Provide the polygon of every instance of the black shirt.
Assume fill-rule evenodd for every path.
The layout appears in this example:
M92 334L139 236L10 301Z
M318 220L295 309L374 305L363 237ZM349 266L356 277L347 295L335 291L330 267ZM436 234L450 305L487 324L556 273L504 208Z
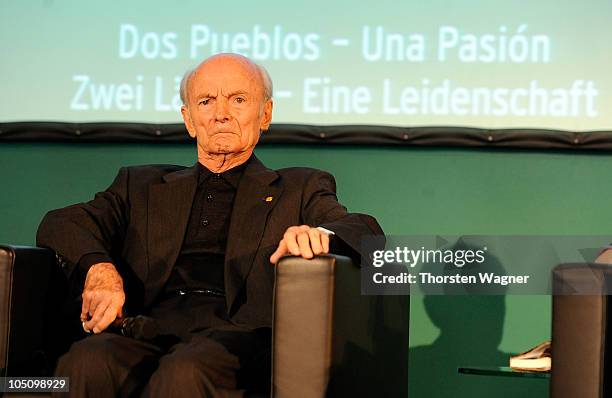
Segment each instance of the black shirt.
M247 165L248 161L222 173L214 173L198 163L199 174L197 187L184 240L177 260L164 289L165 293L169 294L181 289L208 289L224 294L224 260L232 209L237 187Z

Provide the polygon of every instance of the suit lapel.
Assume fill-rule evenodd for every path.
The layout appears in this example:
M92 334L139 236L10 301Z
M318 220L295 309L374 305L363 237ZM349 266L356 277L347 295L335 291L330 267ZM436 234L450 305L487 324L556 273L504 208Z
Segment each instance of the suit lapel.
M253 265L255 255L261 242L266 225L268 216L270 212L276 204L282 192L282 187L278 185L270 185L279 177L276 172L267 168L254 155L240 181L235 198L232 212L225 257L224 272L227 306L231 314L232 306Z
M184 237L197 185L198 171L197 164L192 167L164 175L163 182L149 186L148 219L148 241L149 265L147 277L147 281L154 287L151 291L155 294L167 279L179 253Z

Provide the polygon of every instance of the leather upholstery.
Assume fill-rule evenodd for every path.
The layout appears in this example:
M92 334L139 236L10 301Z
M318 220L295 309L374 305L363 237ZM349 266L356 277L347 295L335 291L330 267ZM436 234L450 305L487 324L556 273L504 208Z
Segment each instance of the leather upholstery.
M311 261L291 257L281 260L277 266L275 284L273 344L273 396L279 398L299 397L310 398L327 396L340 397L406 397L408 388L408 342L409 296L365 296L360 293L360 270L348 258L339 256L321 256Z
M6 375L25 375L36 376L48 374L53 360L50 356L57 350L50 346L59 347L62 338L54 338L61 334L64 325L60 322L53 324L49 322L54 313L60 313L62 291L66 291L66 285L62 283L61 271L57 264L55 255L51 250L38 248L0 245L0 371Z
M293 257L282 258L277 267L274 297L273 343L273 396L277 398L366 396L407 397L408 335L409 298L405 296L361 296L360 291L360 271L349 258L338 256L322 256L310 261ZM71 308L71 294L62 267L51 250L25 247L0 246L0 363L3 375L18 376L42 376L50 374L57 357L67 350L72 341L83 336L78 321L78 308Z
M553 286L555 293L553 297L552 336L552 369L550 389L550 398L603 398L611 396L612 390L609 381L612 370L611 347L607 343L610 337L609 326L612 316L608 295L605 290L605 281L612 276L612 266L593 264L564 264L553 270ZM604 294L576 295L575 288L589 289L586 292L593 293L599 291Z

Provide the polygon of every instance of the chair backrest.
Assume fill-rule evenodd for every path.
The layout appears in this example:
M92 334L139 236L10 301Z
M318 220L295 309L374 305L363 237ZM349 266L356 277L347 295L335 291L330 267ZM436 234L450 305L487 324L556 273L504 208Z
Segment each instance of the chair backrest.
M610 327L612 312L607 287L612 276L612 266L599 264L563 264L553 270L553 286L555 294L553 298L552 331L552 353L551 398L602 398L611 396L612 392L611 378L612 374L612 346L608 343L611 336ZM592 293L600 292L600 294L577 294L581 291Z

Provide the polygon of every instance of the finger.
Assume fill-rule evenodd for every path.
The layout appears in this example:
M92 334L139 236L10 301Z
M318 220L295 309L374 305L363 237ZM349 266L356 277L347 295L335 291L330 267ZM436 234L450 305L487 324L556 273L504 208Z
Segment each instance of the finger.
M87 319L91 319L94 315L96 312L99 305L103 302L104 298L99 292L94 291L90 293L91 298L90 303L89 310L87 314Z
M319 231L319 230L315 228L311 228L308 230L308 234L310 239L310 246L314 255L322 254L323 250L321 239L321 235L325 235Z
M287 246L284 239L279 243L278 249L277 247L276 251L270 256L270 261L272 264L276 264L280 258L286 254L287 254Z
M297 240L299 245L300 253L303 258L310 259L314 256L313 255L310 245L310 238L307 232L302 232L297 236Z
M326 233L321 233L321 240L323 253L329 253L330 236Z
M91 293L89 292L84 292L82 295L83 301L82 305L82 309L80 317L81 321L87 321L89 317L88 315L89 313L91 301Z
M287 230L283 239L285 242L287 246L287 248L290 253L295 256L299 256L300 254L300 249L299 245L297 241L297 237L296 233L291 230Z
M107 329L110 324L117 318L117 314L120 313L122 307L117 301L113 301L106 309L102 317L93 330L94 333L99 333Z
M93 329L97 323L102 317L106 308L112 302L110 297L97 296L92 299L92 304L95 303L97 304L96 309L91 315L84 325L90 330L94 330Z
M105 312L111 303L111 299L109 297L105 297L99 304L91 320L86 322L85 325L88 329L94 331L94 333L100 333L95 331L98 324L104 315Z

